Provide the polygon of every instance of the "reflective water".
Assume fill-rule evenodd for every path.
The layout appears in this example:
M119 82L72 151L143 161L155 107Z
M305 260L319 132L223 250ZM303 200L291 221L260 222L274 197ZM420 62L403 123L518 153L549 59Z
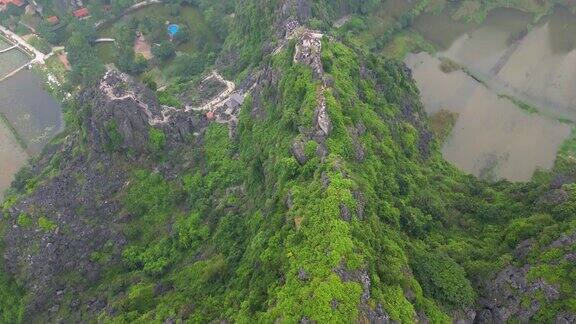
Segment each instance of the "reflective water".
M19 144L8 127L4 122L0 120L0 201L2 200L3 192L9 187L14 175L18 170L22 166L26 163L28 156L24 150Z
M39 153L49 140L62 129L63 124L60 104L45 91L42 87L42 82L39 77L30 71L24 70L12 77L0 83L0 112L6 117L22 139L31 153L35 154Z
M0 82L0 201L2 197L2 193L9 187L14 175L26 162L28 157L39 153L50 139L54 137L61 129L63 125L60 104L42 89L42 83L39 77L29 70L23 70L11 77ZM25 62L27 58L13 57L9 52L0 54L0 71L11 71Z
M440 50L434 57L424 53L408 55L406 62L412 69L427 111L432 114L441 109L457 112L459 117L449 140L444 144L443 151L445 158L464 170L479 176L492 179L504 178L521 181L528 180L537 167L549 168L553 164L557 150L565 138L569 135L571 127L556 120L556 118L576 119L576 37L576 17L557 7L551 15L536 25L529 27L531 17L517 10L503 9L492 11L481 26L452 22L443 16L424 15L416 21L415 28ZM440 68L440 61L435 57L446 57L464 67L465 72L459 70L446 74ZM498 95L510 95L537 108L542 114L530 114L520 109L508 99ZM451 24L456 27L450 32Z
M22 52L16 49L13 49L0 54L0 79L17 68L25 64L29 61L28 57ZM2 45L0 43L0 48Z

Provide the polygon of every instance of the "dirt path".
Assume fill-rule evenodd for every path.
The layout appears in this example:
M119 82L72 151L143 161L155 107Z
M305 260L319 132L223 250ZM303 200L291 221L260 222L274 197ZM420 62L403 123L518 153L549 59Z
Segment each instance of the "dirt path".
M0 50L0 54L7 52L18 47L18 45L14 45L12 46L2 50Z
M218 108L223 106L225 104L229 97L234 91L236 87L234 82L226 80L216 71L213 71L212 74L205 78L203 81L205 81L210 78L214 78L221 83L225 84L226 88L218 95L212 99L207 103L199 107L186 106L185 111L195 110L196 111L213 111Z
M111 101L119 101L129 99L135 102L144 112L148 119L148 123L152 126L154 126L168 123L172 117L172 113L179 111L179 109L168 106L162 106L161 117L155 117L151 111L149 105L140 100L136 94L132 91L125 91L123 95L116 95L114 92L114 86L110 85L107 80L114 71L112 70L108 70L103 78L103 80L100 85L101 90ZM213 71L212 74L205 78L205 80L212 77L226 85L226 89L216 96L206 104L200 107L196 108L188 106L184 109L184 112L196 111L211 112L224 106L234 92L236 87L234 82L224 79L217 71ZM129 81L127 75L119 73L120 78L125 82ZM218 122L226 123L230 120L219 119Z
M22 48L29 53L33 55L33 59L28 63L30 64L37 63L44 64L45 58L47 56L35 48L18 35L14 33L4 26L0 25L0 32L11 41L16 43Z

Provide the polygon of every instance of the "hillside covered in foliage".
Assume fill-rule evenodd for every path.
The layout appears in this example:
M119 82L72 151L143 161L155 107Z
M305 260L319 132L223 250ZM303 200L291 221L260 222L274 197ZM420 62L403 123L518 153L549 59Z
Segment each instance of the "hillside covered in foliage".
M31 166L19 173L1 209L0 322L13 323L55 322L170 323L188 322L389 323L507 322L573 323L576 319L576 143L566 142L552 171L539 171L530 183L485 182L462 173L443 160L409 70L402 63L362 46L354 39L354 29L334 31L332 22L345 15L367 16L380 5L379 1L264 0L194 2L204 11L225 7L234 18L219 32L224 40L213 65L247 94L236 116L226 122L216 122L208 115L176 107L168 122L150 122L169 104L157 96L173 95L174 87L158 92L127 74L102 66L95 79L93 75L66 105L66 129Z

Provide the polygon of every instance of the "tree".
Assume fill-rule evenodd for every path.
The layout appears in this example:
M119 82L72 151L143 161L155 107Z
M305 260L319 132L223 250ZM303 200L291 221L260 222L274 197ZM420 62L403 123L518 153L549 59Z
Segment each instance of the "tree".
M145 71L148 66L147 60L140 54L136 55L134 48L135 34L133 24L123 24L115 29L114 33L115 37L114 56L117 67L121 70L131 74L139 74Z
M184 43L190 40L191 36L191 33L188 27L186 26L182 26L174 36L174 40L179 44Z
M104 68L100 60L96 55L92 48L88 39L89 35L84 34L82 30L77 31L72 33L66 44L69 61L72 67L71 76L73 82L78 82L87 85L95 83L100 77L103 74Z
M168 74L174 77L178 77L185 80L197 75L204 71L205 63L200 56L196 54L192 55L188 54L184 54L177 57L171 65L169 69Z
M162 61L166 61L171 58L175 55L175 48L174 44L169 41L165 40L158 45L152 47L152 54L157 58Z

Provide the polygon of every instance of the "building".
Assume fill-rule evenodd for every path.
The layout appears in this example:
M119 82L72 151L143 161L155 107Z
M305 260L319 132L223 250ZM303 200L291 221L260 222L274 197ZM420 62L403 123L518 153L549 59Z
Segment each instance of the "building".
M238 93L233 93L235 94L232 94L226 103L227 108L230 109L236 109L240 107L243 103L244 99L244 97Z
M180 29L179 25L175 24L170 24L169 26L168 24L167 30L168 34L171 39L173 39L176 34L177 34Z
M0 11L2 11L6 9L8 5L12 4L13 5L17 7L23 7L28 3L24 0L0 0Z
M85 8L81 8L74 11L73 12L74 17L75 17L78 19L82 19L87 18L90 14L88 8L83 7Z
M59 23L60 21L58 16L51 16L46 18L47 22L51 25L55 25Z

